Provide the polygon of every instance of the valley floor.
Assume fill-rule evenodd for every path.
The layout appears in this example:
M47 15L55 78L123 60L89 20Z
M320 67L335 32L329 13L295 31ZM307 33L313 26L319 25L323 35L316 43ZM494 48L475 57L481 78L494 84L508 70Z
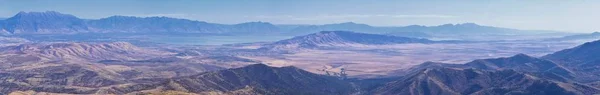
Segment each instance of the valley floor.
M272 66L296 66L314 73L325 74L324 70L335 72L339 72L341 68L345 68L350 76L362 78L369 78L385 76L394 76L395 71L408 68L428 61L455 64L462 64L477 59L493 58L502 57L506 57L522 53L534 56L540 56L564 49L573 47L584 42L553 42L531 41L523 41L521 42L513 41L499 42L462 43L454 44L403 44L391 45L363 46L341 47L330 49L317 49L303 50L295 53L269 56L241 56L245 58L256 60L263 62Z

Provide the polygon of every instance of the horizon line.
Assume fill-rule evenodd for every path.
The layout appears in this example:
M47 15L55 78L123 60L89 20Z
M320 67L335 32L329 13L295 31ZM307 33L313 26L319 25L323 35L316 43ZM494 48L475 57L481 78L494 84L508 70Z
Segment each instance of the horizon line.
M400 27L417 26L430 27L434 27L448 25L454 25L473 24L479 26L487 27L502 28L521 30L543 31L554 31L558 32L577 33L589 33L587 32L565 31L556 30L552 30L526 29L521 29L504 27L500 27L488 25L480 24L472 22L465 22L449 23L434 25L421 25L417 24L403 25L405 26L399 25L374 25L362 23L357 23L353 21L336 22L332 23L322 24L303 24L281 23L276 23L265 21L254 21L235 23L231 24L223 23L207 22L209 21L191 19L187 18L174 17L170 16L147 16L125 15L120 15L118 14L105 17L97 18L84 18L71 14L59 12L57 11L48 10L46 11L20 11L18 12L14 15L10 17L0 17L0 20L5 20L13 17L16 16L21 13L40 13L53 12L61 14L69 15L77 17L78 19L91 20L97 20L118 16L128 17L143 18L154 18L161 17L175 19L180 19L192 21L202 22L214 24L228 25L232 25L248 23L266 23L274 25L324 25L345 24L349 24L366 25L372 27ZM599 31L590 31L590 33L597 32Z

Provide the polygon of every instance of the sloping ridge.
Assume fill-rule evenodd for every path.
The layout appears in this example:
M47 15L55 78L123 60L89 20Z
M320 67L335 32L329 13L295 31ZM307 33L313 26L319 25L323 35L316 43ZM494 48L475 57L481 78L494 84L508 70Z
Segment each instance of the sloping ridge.
M348 82L342 81L337 78L328 76L314 74L294 67L270 67L263 64L256 64L240 68L204 73L187 77L183 77L172 79L168 84L173 90L194 92L195 93L219 92L223 93L244 94L277 94L281 95L290 94L300 94L323 95L342 95L349 94L353 90ZM244 89L248 90L248 87L250 92L246 91L238 92Z
M106 78L106 76L74 67L70 67L64 66L60 68L44 68L47 69L56 69L51 72L46 72L45 76L24 74L16 75L12 75L12 73L0 73L0 79L5 79L0 82L4 87L0 87L0 94L18 91L25 91L32 90L36 92L64 93L79 94L143 94L148 90L161 92L165 91L184 92L203 94L218 94L251 95L261 94L274 95L347 95L356 91L351 84L336 77L314 74L295 67L272 67L262 64L253 64L245 67L216 71L202 73L194 75L172 78L157 78L133 80L115 80ZM36 78L43 79L43 84L38 84L34 81L28 81ZM63 75L57 74L63 72L69 75Z
M597 31L592 33L586 34L581 34L573 35L565 36L557 38L551 38L545 40L554 41L561 41L578 40L582 40L595 39L599 39L600 37L600 32Z
M558 95L563 95L584 94L586 95L598 93L600 90L587 86L575 83L566 83L547 80L512 70L488 71L473 69L438 68L431 69L425 69L402 78L388 83L371 92L376 94L387 95L436 95L440 94L451 95L457 95L478 94L485 95L521 94L529 95L534 94L545 95L549 94Z
M573 48L563 50L541 57L548 60L550 60L563 66L573 71L579 76L577 80L584 82L591 82L600 80L600 75L596 75L600 72L600 56L600 45L600 41L595 41L591 42L586 43Z
M18 46L14 46L2 48L5 53L11 53L32 55L50 59L78 58L84 59L95 60L106 60L111 59L115 60L118 59L133 59L138 58L143 56L154 55L157 53L146 51L131 44L126 42L111 42L109 43L52 43L48 44L38 43L23 44Z
M302 36L298 36L293 38L279 41L266 45L266 47L276 48L277 47L291 47L310 48L314 48L324 46L337 46L358 45L379 45L392 44L415 43L433 43L434 41L429 40L425 39L411 38L394 36L375 34L371 34L361 33L346 31L322 31L320 32Z
M518 54L511 57L499 58L487 59L483 59L475 60L471 62L464 64L467 66L473 68L488 70L496 70L511 69L524 72L549 72L572 78L572 72L566 68L558 64L551 61L537 58L533 57L523 54Z
M494 58L486 59L479 59L463 64L449 64L445 63L427 62L412 67L404 71L399 71L406 74L409 73L413 73L420 70L424 69L439 68L457 68L462 69L473 68L477 69L493 71L500 70L514 70L520 72L540 73L553 74L557 75L564 78L574 78L574 72L569 69L564 67L561 65L548 60L532 57L528 55L524 54L519 54L509 57Z
M600 41L594 41L592 42L588 42L573 48L562 50L548 55L541 57L543 58L559 62L568 63L585 63L594 62L600 60L599 55L600 57ZM574 64L565 64L568 65L576 65Z
M41 68L35 68L19 70L0 72L0 90L0 94L4 94L9 93L15 91L21 91L34 90L40 92L68 93L76 93L80 94L85 93L94 93L98 90L93 88L103 87L125 83L126 81L118 74L103 70L93 67L89 67L78 65L60 65L58 66L49 66Z

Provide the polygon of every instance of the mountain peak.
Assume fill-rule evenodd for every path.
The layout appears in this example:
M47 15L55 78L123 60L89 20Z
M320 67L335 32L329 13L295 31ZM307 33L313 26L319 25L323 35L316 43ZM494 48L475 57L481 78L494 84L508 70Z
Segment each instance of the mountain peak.
M356 27L372 27L370 25L358 23L352 22L342 22L344 23L330 24L326 24L327 27L327 25L332 26L343 26L347 27L351 26Z
M338 23L341 24L358 24L354 22L344 22L342 23Z
M116 16L111 16L106 18L102 18L102 19L119 20L129 20L133 19L146 20L174 20L187 21L191 21L191 20L176 18L169 17L163 16L159 16L143 17L130 16L118 15L114 15Z
M30 12L21 11L15 15L21 15L36 14L63 14L55 11L51 11L37 12Z
M116 15L115 16L111 16L103 19L115 19L128 18L138 18L140 17L130 16Z
M18 13L14 16L11 18L54 18L61 17L76 18L75 16L68 14L64 14L54 11L37 12L28 12L22 11Z
M444 26L448 27L459 26L474 27L482 26L475 23L463 23L453 24L449 23L449 24L438 25L440 26Z
M318 33L321 34L333 34L346 33L355 33L357 32L345 31L322 31Z
M456 25L469 26L481 26L475 23L461 23L463 24L458 24Z
M528 55L522 53L518 53L520 54L517 54L509 58L528 58L526 59L535 58Z
M240 26L244 26L248 27L248 26L263 27L270 27L275 28L276 26L268 22L262 22L258 21L260 22L248 22L236 24L234 25L240 27Z
M239 23L240 24L267 24L272 25L272 24L268 22L256 21L255 22L251 22Z
M281 32L281 30L276 26L270 23L266 22L262 22L258 21L260 22L249 22L232 25L235 27L234 31L237 32L244 33L261 32L273 33L274 32Z
M244 67L242 68L253 69L266 69L273 68L265 64L260 63L258 64L252 64Z
M67 33L86 32L88 31L88 27L84 21L84 20L78 18L72 15L59 13L54 11L47 11L45 12L20 12L12 17L8 18L3 21L3 26L5 27L0 27L1 28L9 33L15 34L16 33L38 33L42 34L47 33Z

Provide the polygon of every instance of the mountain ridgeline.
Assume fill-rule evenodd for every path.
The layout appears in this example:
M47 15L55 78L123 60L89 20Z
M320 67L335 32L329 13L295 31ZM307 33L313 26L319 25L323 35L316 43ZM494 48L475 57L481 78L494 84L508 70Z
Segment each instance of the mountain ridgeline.
M315 74L303 70L295 67L272 67L262 64L256 64L240 68L205 73L184 77L176 78L169 81L165 86L175 86L170 88L179 88L174 90L194 92L195 93L199 93L218 92L232 94L276 94L280 95L287 94L300 94L323 95L340 95L349 94L355 90L349 82L343 81L335 77Z
M576 67L572 68L549 60L532 57L523 54L519 54L511 57L475 60L464 64L448 64L431 62L427 62L412 68L406 71L401 71L405 73L403 77L385 84L375 89L370 93L375 93L389 95L404 95L408 94L413 95L426 95L437 94L460 95L491 95L507 94L511 95L518 94L546 94L569 95L587 95L600 93L596 86L592 86L593 82L598 81L600 77L596 76L589 76L598 70L588 71L579 71Z
M112 32L123 33L153 33L160 32L199 33L228 33L233 32L237 33L250 32L270 32L279 31L278 27L269 23L258 22L254 22L231 25L218 24L192 20L163 17L144 17L122 16L115 16L99 19L81 19L69 14L63 14L52 11L48 11L46 12L21 12L14 16L1 21L0 22L0 30L6 34L59 34L86 33L90 32L99 33L108 33Z
M546 95L550 94L563 95L578 95L576 94L585 95L598 93L600 90L594 88L589 86L585 86L581 84L573 83L567 83L550 80L511 70L488 71L475 69L463 69L441 68L434 69L424 69L399 79L389 82L371 92L382 95L516 95L514 94L523 95Z
M597 74L600 73L600 58L598 58L598 57L600 53L600 41L594 41L592 42L588 42L573 48L563 50L541 57L548 60L550 60L567 68L574 72L578 76L582 76L578 78L577 79L577 80L587 82L597 81L600 79L600 75Z
M20 12L14 16L0 21L0 32L5 35L32 34L63 34L86 33L178 33L196 33L219 34L227 34L231 35L240 34L244 35L251 34L268 34L291 35L303 35L312 33L316 33L320 31L353 31L366 33L385 34L408 37L423 38L443 37L448 36L454 37L468 35L505 35L528 34L553 33L558 31L520 30L477 25L473 23L457 24L448 24L437 26L422 26L416 25L401 27L378 27L350 22L345 23L318 25L275 25L265 22L250 22L230 25L213 23L183 19L164 17L144 17L122 16L114 16L98 19L81 19L75 16L52 11L45 12Z

